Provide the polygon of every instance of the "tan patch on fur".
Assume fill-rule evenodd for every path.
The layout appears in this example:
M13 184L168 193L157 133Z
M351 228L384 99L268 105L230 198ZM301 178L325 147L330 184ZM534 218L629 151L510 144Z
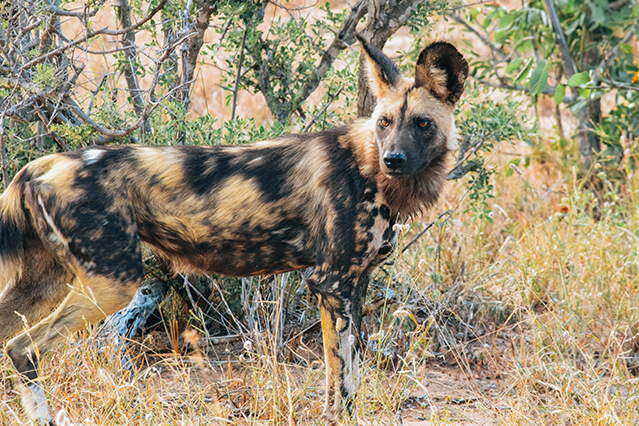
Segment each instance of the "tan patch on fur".
M0 197L0 217L9 218L15 222L18 228L24 229L26 225L26 219L23 212L21 203L23 187L12 183ZM22 259L7 259L4 257L0 257L0 297L2 297L2 292L5 287L8 287L18 279L21 271L22 263Z
M184 181L182 166L180 159L181 153L175 148L158 149L142 147L138 147L134 152L140 169L144 170L145 176L156 178L158 181L157 189L148 197L156 199L165 199L170 193L164 190L167 188L173 188L181 186Z
M454 122L454 106L441 101L433 96L425 88L416 88L409 93L408 98L408 106L407 115L416 116L426 114L432 117L443 135L449 136Z
M313 220L320 214L328 195L326 191L330 162L327 154L319 143L314 143L308 147L308 149L303 151L303 155L296 163L287 180L292 187L291 195L284 202L296 201L300 205L290 206L294 208L296 212L304 212L305 220L309 223L313 223L311 235L319 235L319 221ZM295 244L301 246L305 242L301 241Z
M248 219L251 227L272 222L274 218L273 209L263 201L262 194L255 179L246 179L239 176L233 176L225 181L224 185L220 188L215 197L219 202L211 218L214 223L226 224L228 228L234 230L240 228ZM227 238L233 238L231 234Z
M339 416L341 409L341 392L340 388L341 382L339 376L342 372L343 362L339 355L340 351L340 337L332 317L331 312L337 310L325 307L323 304L329 304L327 300L320 300L320 313L323 336L324 351L326 366L326 382L325 386L326 392L332 395L332 398L327 398L324 414L325 418L329 421L335 421Z
M75 178L77 169L83 166L81 161L58 155L53 155L54 158L42 157L48 161L36 162L36 166L46 166L46 171L35 179L34 180L48 183L55 186L57 188L67 188L71 187Z

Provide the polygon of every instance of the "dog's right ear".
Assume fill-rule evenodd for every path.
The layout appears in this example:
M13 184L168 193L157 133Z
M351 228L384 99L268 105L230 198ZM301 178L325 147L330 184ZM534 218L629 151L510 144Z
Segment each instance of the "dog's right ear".
M424 87L432 92L432 94L438 98L453 105L458 101L462 94L464 89L464 85L469 73L469 67L466 60L452 44L442 41L432 43L421 51L415 69L415 87Z
M369 87L378 100L389 93L401 78L401 73L397 65L378 48L371 44L358 33L354 34L362 45L363 51L367 58L368 67L367 68L368 83Z

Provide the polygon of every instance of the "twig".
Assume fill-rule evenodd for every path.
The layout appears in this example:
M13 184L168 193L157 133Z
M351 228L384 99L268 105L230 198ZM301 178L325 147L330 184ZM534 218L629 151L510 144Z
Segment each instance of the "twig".
M588 88L595 89L619 89L635 91L639 91L639 86L634 86L626 84L614 82L615 81L610 81L609 85L589 86L588 87Z
M500 56L502 60L505 60L508 56L504 51L498 48L488 39L477 31L477 30L456 14L446 14L451 18L462 25L466 28L472 33L476 36L488 47L495 53L496 53Z
M241 76L241 71L243 62L245 45L246 38L249 28L248 24L244 31L240 47L239 58L236 75L233 93L233 102L232 109L231 120L234 120L236 115L237 98L239 89L239 84Z
M215 57L220 49L224 39L233 21L233 18L229 18L224 27L217 45L211 57Z
M479 83L486 86L495 88L508 90L513 91L517 91L526 93L530 93L530 89L522 86L517 85L513 85L505 83L498 83L492 82L488 80L475 80ZM543 89L542 94L552 96L554 96L556 90L556 86L547 86ZM565 103L569 104L575 101L577 99L573 96L567 96L563 99Z
M454 210L450 209L440 214L436 219L431 222L407 244L403 247L402 252L403 253L410 247L420 238L438 221L442 218L447 215L451 216Z
M110 30L106 27L86 33L84 37L77 39L70 43L41 55L33 59L21 67L23 70L27 70L38 64L43 62L50 58L58 55L82 43L87 42L94 37L101 35L105 35L118 36L137 29L153 18L153 16L163 8L168 1L169 0L160 0L160 3L153 9L149 13L145 18L129 27L118 30Z
M563 68L568 80L578 71L574 61L570 54L570 50L568 45L558 16L554 5L553 0L544 0L544 4L546 5L546 10L552 24L554 31L556 43L561 53Z
M48 132L51 134L58 145L65 151L70 151L70 148L66 144L62 138L55 132L48 129L48 121L46 117L38 105L34 103L34 108L44 126L46 127Z
M412 240L402 249L402 254L415 242L420 238L439 220L446 215L451 216L458 209L462 202L477 182L477 178L475 178L462 195L454 207L442 213L434 220ZM498 145L484 163L484 165L488 164L493 158L499 150L500 148ZM388 276L389 272L385 271Z
M128 31L122 35L122 44L126 49L124 52L126 60L124 62L124 74L135 112L137 116L141 116L145 108L144 101L137 76L138 62L137 48L134 31ZM119 10L118 18L122 26L126 28L131 26L130 6L127 0L117 0L117 6ZM145 119L142 125L142 132L145 134L151 132L150 124Z
M92 97L90 99L89 105L87 109L87 115L89 115L90 116L95 97L96 97L99 92L106 81L109 75L108 73L105 73L96 88L92 93Z
M92 119L72 100L67 96L64 97L65 104L73 110L80 120L92 127L96 131L108 137L120 137L128 135L140 127L140 126L152 112L160 103L155 100L155 91L161 72L162 65L168 58L173 50L187 38L196 34L194 33L189 33L180 37L169 46L165 48L162 57L156 61L156 66L151 84L148 90L148 100L142 113L136 122L127 128L121 129L110 129L96 122ZM179 88L179 85L164 95L162 99L166 98Z
M6 139L6 117L5 112L6 114L7 107L5 107L5 111L0 119L0 143L2 174L4 186L5 191L9 185L8 164L7 158Z
M330 105L339 95L343 90L344 88L343 86L339 88L339 89L328 101L322 108L307 124L304 128L301 133L305 133L309 131L312 126L316 121L327 109Z
M295 111L317 88L321 80L332 65L339 53L355 41L354 35L356 30L356 26L367 11L368 4L368 0L359 0L356 5L352 7L349 15L342 25L342 26L329 46L324 52L319 64L308 81L303 86L300 92L296 95L292 106L291 111Z

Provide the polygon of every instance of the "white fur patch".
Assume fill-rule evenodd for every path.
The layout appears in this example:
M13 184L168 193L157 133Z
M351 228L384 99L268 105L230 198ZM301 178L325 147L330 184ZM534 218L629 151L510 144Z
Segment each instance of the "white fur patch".
M25 385L21 383L17 386L21 394L23 405L28 416L38 424L48 424L49 421L53 420L49 412L45 396L44 390L39 382L35 382L25 386Z
M348 392L349 396L353 396L356 390L359 386L359 354L354 349L355 338L352 332L352 321L349 321L349 325L340 334L340 350L341 356L344 361L344 386Z
M55 225L53 219L49 214L45 208L42 198L38 195L38 203L42 210L45 220L51 229L53 231L49 234L48 239L52 242L61 244L68 248L68 243L66 239Z
M100 160L103 155L104 155L105 151L100 149L96 149L92 148L87 150L82 154L82 159L86 162L87 166L95 163Z
M459 133L457 128L455 125L454 121L454 117L453 116L451 126L448 138L448 142L447 145L450 150L455 150L458 146Z
M56 422L58 426L73 426L73 423L72 423L64 409L60 409L62 410L59 410L56 416Z

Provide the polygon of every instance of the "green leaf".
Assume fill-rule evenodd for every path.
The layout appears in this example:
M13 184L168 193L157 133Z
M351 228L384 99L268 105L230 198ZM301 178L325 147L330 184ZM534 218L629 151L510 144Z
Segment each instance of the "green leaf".
M555 95L554 97L557 104L561 104L562 103L565 96L565 88L562 84L558 84L556 88Z
M522 62L522 58L517 58L509 63L505 70L506 73L510 73L512 72L520 66Z
M631 46L628 44L624 43L620 43L620 47L623 52L628 54L632 54L633 50L632 46Z
M543 91L546 87L548 83L548 78L549 72L547 67L546 66L543 70L538 83L536 92L538 95L543 93Z
M580 19L574 19L572 23L569 24L565 32L567 36L568 35L575 31L579 25L580 25L581 21Z
M598 27L604 23L605 19L605 14L603 9L598 3L588 2L588 6L590 7L591 11L591 18L593 22L589 29L594 29Z
M546 71L546 80L547 78L547 62L541 58L537 63L530 76L529 84L530 92L533 93L537 93L537 89L543 75L544 71Z
M506 14L502 16L499 21L499 28L505 28L509 27L512 23L513 22L513 18L511 14Z
M586 83L590 81L590 77L588 72L583 72L575 74L569 79L568 84L571 87L575 87Z
M592 91L591 89L585 88L578 88L579 93L581 97L585 99L589 97L591 95Z

